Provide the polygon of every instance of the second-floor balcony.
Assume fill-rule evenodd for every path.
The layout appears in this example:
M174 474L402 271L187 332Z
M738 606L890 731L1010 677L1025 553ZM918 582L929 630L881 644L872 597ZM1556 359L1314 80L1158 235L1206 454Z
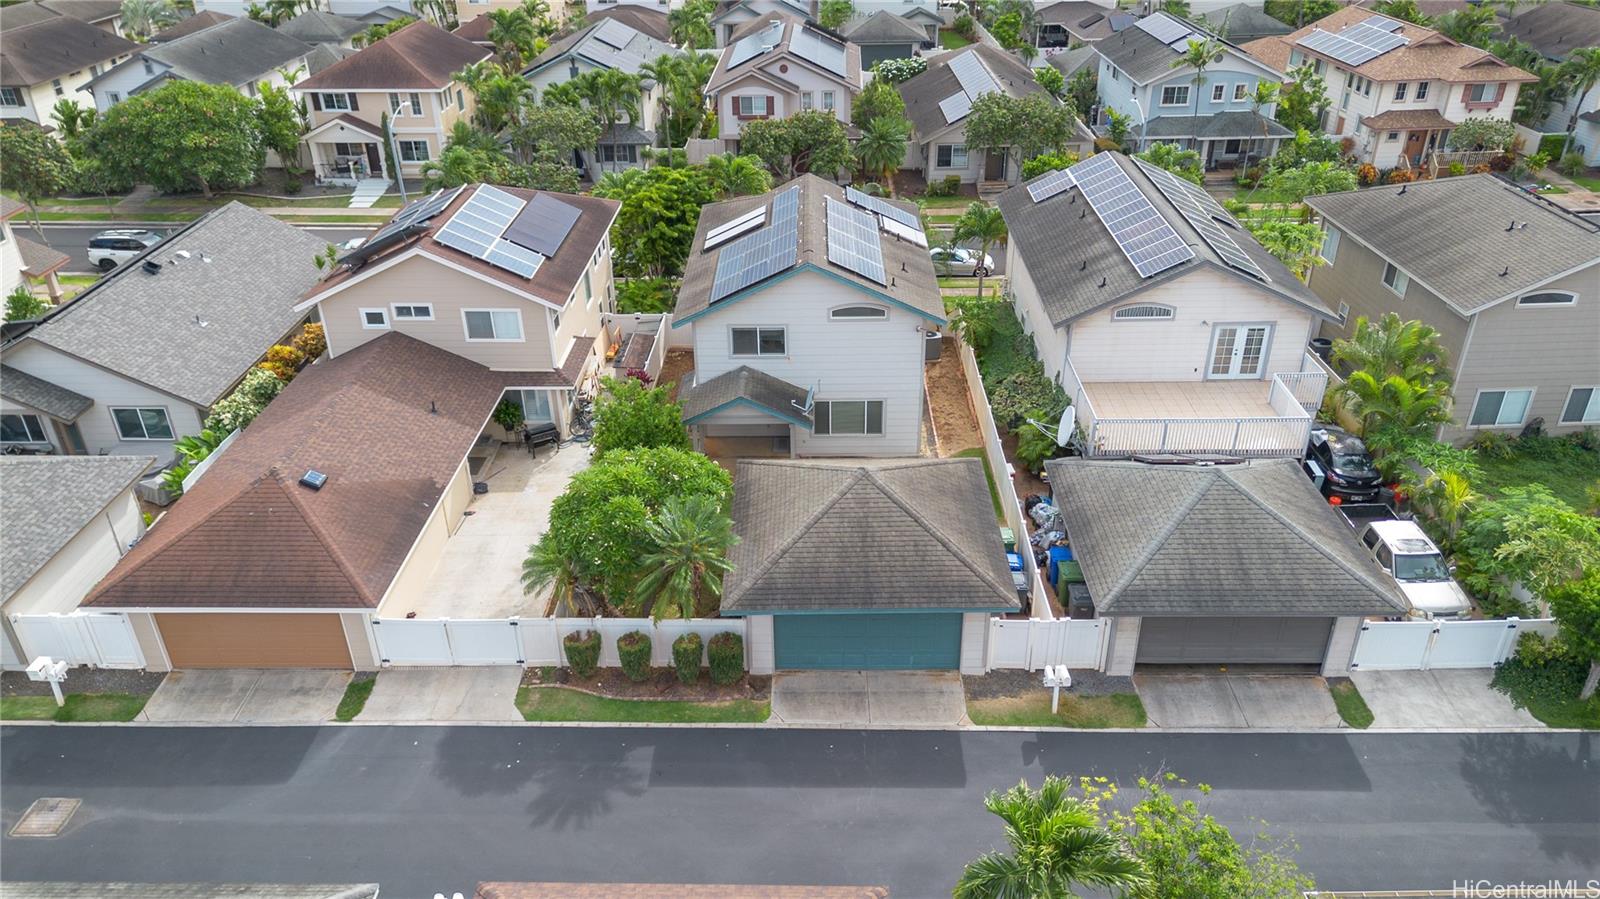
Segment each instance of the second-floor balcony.
M1305 353L1300 371L1276 373L1263 380L1123 381L1081 381L1068 358L1063 380L1065 389L1073 401L1086 456L1121 457L1145 454L1210 454L1249 457L1302 456L1312 424L1326 390L1329 375L1315 358Z

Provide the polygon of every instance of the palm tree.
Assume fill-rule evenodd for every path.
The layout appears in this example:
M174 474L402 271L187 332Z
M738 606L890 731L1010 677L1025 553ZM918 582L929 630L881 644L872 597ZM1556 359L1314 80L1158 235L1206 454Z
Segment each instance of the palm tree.
M952 235L952 243L963 241L975 241L979 245L977 266L978 286L977 295L982 298L984 281L989 271L982 264L992 246L1007 239L1007 227L1003 216L998 208L989 206L980 200L969 205L955 224Z
M558 615L565 608L584 617L588 617L607 613L604 603L582 587L576 560L555 546L548 534L530 547L522 566L521 580L525 594L551 588L552 594L546 610L547 614Z
M1192 67L1196 72L1192 78L1194 110L1197 118L1200 94L1205 84L1205 71L1211 65L1220 61L1225 53L1225 46L1209 35L1201 40L1190 39L1184 52L1170 63L1170 68Z
M1286 265L1302 281L1306 280L1311 268L1324 262L1320 254L1324 238L1322 230L1313 224L1284 221L1267 221L1258 226L1252 233L1266 250Z
M893 193L893 174L905 158L907 141L909 137L909 123L903 118L878 117L869 121L863 129L855 149L857 157L865 172L871 176L881 178L891 196Z
M661 113L659 117L664 136L665 146L669 148L673 147L671 129L675 97L671 87L675 79L681 77L681 66L676 55L662 54L656 60L643 62L640 67L641 86L648 94L648 88L651 83L660 88L660 99Z
M1431 391L1446 394L1451 380L1447 352L1436 329L1420 321L1402 321L1396 313L1390 312L1382 316L1377 323L1372 323L1364 316L1358 317L1351 338L1336 340L1332 350L1332 361L1350 371L1365 371L1379 378L1394 376L1425 386Z
M1366 370L1357 370L1338 387L1339 396L1360 419L1362 435L1370 435L1382 429L1392 429L1409 434L1422 434L1451 419L1445 405L1445 396L1398 375L1381 376Z
M668 617L690 619L701 613L702 607L720 599L723 577L732 567L727 554L740 539L733 532L731 519L718 501L705 495L673 496L646 526L646 532L655 549L640 560L646 573L636 588L635 603L642 611L647 606L654 621Z
M953 892L954 899L1073 899L1075 886L1083 885L1118 891L1147 889L1149 882L1139 861L1127 853L1117 838L1102 827L1094 808L1067 794L1069 781L1049 774L1038 791L1030 790L1025 781L1004 792L990 792L985 800L985 809L1005 822L1005 835L1012 853L990 852L967 864Z
M1463 44L1485 49L1493 36L1498 31L1496 14L1492 6L1486 4L1454 10L1441 16L1431 22L1431 27L1446 37Z
M531 83L518 76L495 70L494 74L485 81L480 82L474 90L476 106L475 115L480 125L489 132L496 133L509 126L513 126L521 122L521 111L524 105L531 101L533 90Z
M178 20L179 14L172 0L123 0L120 10L124 28L130 36L136 39L142 39Z
M487 13L493 23L486 35L497 55L505 64L509 72L516 73L521 71L526 55L531 52L538 37L533 20L522 9L494 10Z
M713 7L701 0L691 0L682 6L670 10L668 14L669 34L673 42L690 51L711 46L716 39L710 19Z
M736 155L728 153L710 156L704 163L707 178L724 198L763 193L771 188L771 175L757 157Z
M1589 93L1600 81L1600 49L1591 47L1573 51L1561 66L1562 78L1569 89L1577 93L1577 101L1573 106L1559 156L1564 156L1575 131L1579 111L1583 109Z
M1262 154L1264 158L1267 145L1267 139L1270 134L1268 120L1261 111L1277 102L1279 85L1268 81L1263 80L1257 82L1256 89L1250 97L1252 112L1260 119L1262 136Z
M1444 525L1444 548L1448 553L1454 546L1465 512L1480 500L1464 476L1456 472L1446 471L1442 473L1429 473L1420 490L1412 491L1414 498L1430 508L1436 519Z
M97 111L93 108L82 106L72 99L62 98L55 103L52 109L52 115L57 124L63 140L70 142L85 133L95 120Z
M424 179L424 190L429 191L455 187L484 180L487 159L482 153L463 146L446 146L437 159L425 162L420 171Z
M640 118L640 77L617 69L606 69L587 73L574 80L580 83L579 90L602 125L599 143L603 143L612 138L616 125L623 121L636 122ZM596 150L597 163L599 157L598 144Z

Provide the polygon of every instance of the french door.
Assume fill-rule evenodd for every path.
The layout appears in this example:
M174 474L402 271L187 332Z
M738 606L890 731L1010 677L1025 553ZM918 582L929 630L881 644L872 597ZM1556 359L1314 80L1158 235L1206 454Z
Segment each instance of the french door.
M1241 379L1260 378L1263 374L1272 328L1271 324L1227 324L1215 326L1213 334L1213 344L1207 377L1211 379Z

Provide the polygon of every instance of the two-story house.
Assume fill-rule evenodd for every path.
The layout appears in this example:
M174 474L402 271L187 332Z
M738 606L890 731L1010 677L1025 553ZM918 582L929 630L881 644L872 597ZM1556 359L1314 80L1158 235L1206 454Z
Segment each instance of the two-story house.
M565 83L588 72L612 70L639 76L643 67L665 55L678 55L681 51L634 28L619 19L608 19L588 25L555 41L524 70L523 75L541 95L549 86ZM655 132L660 116L662 98L668 86L643 78L638 105L640 120L619 122L602 135L596 147L579 150L577 164L596 178L600 172L640 166L644 162L642 151L655 143Z
M1148 453L1216 453L1245 456L1300 456L1304 451L1313 417L1322 400L1328 375L1305 350L1320 321L1332 317L1330 309L1199 187L1137 159L1108 151L1008 190L997 200L1011 233L1007 249L1008 289L1023 328L1031 334L1046 372L1068 392L1086 456L1124 456Z
M1155 13L1092 45L1100 60L1097 85L1100 126L1106 124L1105 110L1115 110L1130 120L1127 142L1141 152L1154 143L1170 143L1199 152L1207 169L1271 155L1291 132L1273 120L1276 103L1256 108L1252 102L1259 83L1280 84L1281 73L1240 49L1195 25L1164 13ZM1218 40L1221 56L1202 72L1180 61L1191 42Z
M29 282L43 282L52 302L59 302L62 292L57 273L70 264L70 257L52 248L15 235L11 222L27 210L26 205L8 196L0 196L0 294L8 295L23 285L25 277Z
M93 78L80 89L91 95L93 106L102 113L127 98L179 80L234 87L246 96L257 96L261 82L281 87L288 84L283 72L299 69L303 76L312 46L248 18L233 18L179 38L138 49L129 59Z
M704 206L679 293L673 327L691 327L695 357L694 380L681 386L679 397L697 446L715 456L913 456L919 454L924 403L923 375L925 335L945 322L945 312L915 206L878 199L807 174L766 194Z
M1502 34L1533 48L1553 66L1567 62L1575 50L1600 46L1600 8L1562 0L1531 5L1524 11L1501 23ZM1581 95L1576 89L1570 90L1558 101L1552 103L1544 119L1537 127L1543 133L1564 133L1570 123L1575 125L1569 151L1581 153L1588 166L1600 166L1600 87Z
M798 16L808 21L815 21L817 10L816 0L721 0L711 19L717 48L722 48L732 43L741 28L753 21L769 18L773 15Z
M491 51L424 21L418 21L293 85L295 95L307 101L311 111L310 128L302 139L309 151L318 180L351 183L364 178L394 179L387 160L391 153L397 156L400 177L419 178L423 165L439 156L455 122L469 119L475 108L475 97L455 76L466 66L487 59ZM384 150L389 137L382 129L386 120L392 136L392 150Z
M342 48L352 48L356 37L369 28L369 24L361 20L347 16L341 16L316 8L308 9L276 26L278 32L310 45L325 45Z
M121 62L140 45L88 23L37 4L9 7L0 22L0 121L23 120L50 126L57 125L52 109L62 99L79 101L78 91L90 80Z
M1321 327L1324 337L1349 337L1358 316L1374 320L1389 312L1428 323L1439 332L1454 376L1452 423L1441 428L1440 439L1461 442L1485 430L1516 431L1537 418L1549 433L1564 433L1600 425L1600 226L1486 173L1308 198L1326 230L1322 265L1311 276L1311 287L1341 314ZM1448 227L1428 227L1427 221L1448 223Z
M776 14L746 23L735 34L734 39L724 50L704 90L717 112L718 134L727 152L737 152L741 133L745 121L784 118L798 111L815 109L829 112L848 125L854 98L865 84L859 48L795 16Z
M1061 0L1039 7L1035 15L1034 36L1035 46L1045 51L1090 45L1125 29L1134 23L1136 16L1089 0Z
M979 43L931 59L924 71L897 86L905 105L905 114L913 129L904 166L919 171L929 183L956 174L963 183L986 182L1016 183L1021 173L1007 148L968 151L964 128L974 100L986 93L997 92L1018 98L1039 94L1049 96L1028 67L1004 51ZM1075 143L1066 149L1085 155L1093 146L1093 135L1079 122Z
M1336 138L1349 138L1356 159L1382 169L1420 164L1429 152L1444 150L1449 132L1467 117L1511 118L1521 85L1537 78L1478 48L1460 44L1432 30L1351 5L1289 34L1252 41L1244 49L1263 63L1281 72L1309 63L1325 80L1331 107L1324 113L1323 131Z

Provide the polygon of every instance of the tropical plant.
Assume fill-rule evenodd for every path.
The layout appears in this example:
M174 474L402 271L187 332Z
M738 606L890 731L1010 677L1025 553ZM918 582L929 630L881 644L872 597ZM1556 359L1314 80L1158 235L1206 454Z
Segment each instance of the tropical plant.
M867 123L856 145L855 152L864 173L871 177L880 178L893 194L893 174L898 169L906 154L906 148L910 135L910 123L903 118L884 117L874 119Z
M1092 67L1087 67L1075 73L1067 84L1063 98L1066 103L1076 114L1080 120L1087 119L1098 100L1097 79L1096 70Z
M392 34L416 22L417 18L410 16L401 16L389 22L371 25L366 30L355 35L352 40L353 45L358 48L364 48L377 43Z
M614 132L620 122L639 122L641 113L642 89L640 76L618 69L602 69L584 73L571 81L601 124L601 142ZM596 151L597 162L599 157L597 144Z
M1463 474L1452 471L1430 471L1421 483L1408 491L1415 505L1420 505L1428 509L1433 517L1443 528L1443 546L1448 551L1453 548L1465 515L1482 498L1473 491L1469 482Z
M721 198L703 168L684 168L658 166L647 169L632 169L603 176L593 191L595 195L621 201L622 205L612 229L614 260L618 273L628 277L655 277L680 275L688 256L702 207Z
M41 318L50 308L46 302L35 296L27 284L23 283L18 285L6 298L5 317L6 322L29 320Z
M1197 185L1202 185L1204 176L1201 155L1194 149L1184 149L1173 143L1158 142L1153 144L1144 152L1137 154L1137 157L1174 174Z
M1486 49L1499 30L1495 9L1492 5L1485 4L1465 7L1444 14L1433 20L1430 27L1441 34L1460 43Z
M1075 120L1073 111L1046 94L1037 92L1019 98L997 91L983 94L976 99L966 120L966 142L969 150L978 149L991 153L1005 152L1011 156L1011 165L1020 167L1023 161L1045 152L1061 152L1073 138Z
M821 0L818 10L817 17L818 24L825 28L836 31L843 27L857 13L851 0Z
M1282 262L1302 281L1308 280L1311 268L1326 263L1320 254L1325 234L1317 224L1274 220L1268 220L1251 224L1250 231L1266 250Z
M669 278L632 278L618 283L616 287L616 298L617 312L625 314L656 314L673 311L676 299L676 284Z
M213 431L224 433L246 427L283 389L285 382L271 372L258 368L252 368L246 373L237 387L225 397L213 405L203 427Z
M668 22L669 32L672 42L690 51L711 46L715 43L715 36L711 18L715 11L715 0L690 0L681 6L671 9L668 13Z
M1516 138L1515 127L1509 119L1485 117L1470 117L1465 119L1451 131L1446 143L1451 149L1462 150L1477 150L1484 149L1502 152L1510 148Z
M124 33L132 40L141 41L158 31L178 21L180 15L173 0L121 0L120 13Z
M759 194L771 189L773 180L759 158L751 155L737 155L728 153L709 156L704 163L706 178L722 199Z
M1287 128L1296 131L1319 132L1322 117L1332 102L1327 93L1325 79L1318 73L1309 61L1288 71L1279 89L1279 100L1275 113L1276 120Z
M584 589L580 582L578 561L547 535L531 546L522 564L520 578L525 595L549 589L552 593L545 609L545 615L559 615L567 613L583 617L590 617L610 613L603 599Z
M301 331L291 340L291 345L298 350L308 359L315 360L322 356L327 350L327 344L325 334L325 327L322 323L314 322L309 322L302 326Z
M1170 64L1170 68L1176 69L1188 67L1194 69L1194 74L1191 79L1194 109L1194 114L1198 116L1198 106L1201 92L1206 82L1205 73L1208 68L1222 59L1226 51L1225 46L1215 38L1208 35L1199 40L1189 39L1185 48Z
M1079 160L1076 154L1070 152L1042 154L1029 159L1023 163L1022 176L1024 180L1030 180L1048 172L1069 168Z
M898 90L890 82L873 80L852 100L851 121L856 127L863 128L873 120L885 117L896 118L903 118L905 113L905 103Z
M1185 19L1190 18L1192 14L1190 4L1187 0L1163 0L1160 8L1162 12Z
M183 493L183 482L198 464L210 456L227 437L229 433L210 429L203 429L199 434L186 436L175 441L173 447L179 458L178 462L163 474L163 484L170 493L177 495Z
M214 190L240 187L253 183L266 158L258 112L260 104L229 85L180 80L129 97L106 112L85 140L86 150L119 176L151 184L166 192L179 192L198 188L208 199Z
M66 143L70 151L74 144L82 138L93 125L97 117L97 111L92 107L81 105L72 99L63 97L55 102L50 115L57 125L62 141Z
M855 158L844 126L832 112L814 109L801 111L782 119L758 119L746 123L741 131L740 151L759 157L778 178L786 180L799 174L810 172L831 179L839 172L850 169Z
M1374 12L1396 19L1427 27L1430 20L1419 8L1416 0L1380 0L1372 6Z
M691 445L687 430L682 420L682 409L665 387L648 387L633 378L618 379L609 377L602 380L602 390L595 403L595 426L591 443L596 457L618 450L660 447L689 449Z
M27 205L37 233L42 234L37 207L42 200L56 196L66 190L74 177L74 162L61 142L44 130L30 123L0 124L0 187L13 192Z
M569 165L576 150L594 147L601 136L600 126L587 110L571 106L529 106L522 110L520 120L508 130L513 151L517 158L528 161L545 152L550 160ZM498 145L493 135L473 129L486 138L490 149L498 151ZM457 143L456 133L452 132L451 143ZM456 131L460 131L461 123L457 123Z
M980 293L973 295L958 295L947 301L951 308L949 322L952 328L967 344L975 349L987 346L995 334L999 301L992 297Z
M1340 0L1264 0L1263 11L1268 15L1297 29L1305 25L1331 15L1344 5Z
M1338 393L1349 409L1360 418L1363 433L1379 428L1390 427L1409 433L1422 433L1450 420L1446 397L1432 389L1398 375L1381 376L1364 369L1355 371L1339 386Z
M298 172L299 146L306 124L302 106L290 94L286 87L262 81L258 86L260 103L258 114L263 146L276 153L286 168Z
M1066 88L1066 79L1060 70L1051 65L1047 65L1033 70L1035 80L1041 87L1057 99L1061 99L1065 96Z
M1004 792L989 792L984 807L1005 823L1005 837L1011 853L990 852L967 864L952 894L957 899L1067 899L1075 896L1074 887L1085 886L1117 891L1144 890L1150 882L1140 862L1105 828L1094 806L1069 794L1070 781L1048 774L1039 790L1031 790L1025 781Z
M1118 148L1126 146L1128 133L1131 126L1131 117L1114 109L1106 108L1105 113L1107 119L1106 126L1107 139Z
M872 68L876 76L874 80L881 80L891 85L902 83L926 70L927 64L926 58L918 56L907 58L882 60Z
M1577 94L1577 102L1572 105L1564 139L1556 158L1564 158L1575 131L1580 110L1585 109L1589 94L1600 81L1600 47L1574 49L1560 67L1560 78L1567 89Z
M951 241L957 243L963 242L976 243L979 259L987 256L991 248L1007 239L1007 226L1000 210L981 201L974 201L962 214L955 224ZM978 278L977 295L982 297L985 277L989 274L987 269L980 266L977 271Z
M1037 474L1042 471L1046 461L1066 454L1067 449L1058 443L1056 435L1046 430L1057 425L1064 411L1064 407L1052 409L1036 408L1026 414L1024 423L1015 431L1016 441L1015 458L1028 470Z
M1447 353L1438 330L1418 320L1403 321L1397 313L1389 312L1374 323L1364 316L1357 317L1350 339L1335 340L1331 356L1335 364L1352 371L1361 370L1381 378L1396 376L1416 383L1435 393L1447 394L1451 378Z
M641 564L645 572L635 592L633 608L648 612L656 622L668 617L687 619L714 613L721 595L723 578L732 566L727 554L740 539L734 534L731 520L720 502L703 494L669 498L656 517L646 525L646 537L652 550L642 555Z
M1563 584L1549 593L1547 597L1552 612L1556 618L1562 640L1575 652L1588 661L1589 671L1579 694L1580 699L1586 700L1593 696L1600 681L1600 571L1591 571L1582 579Z
M538 29L533 18L522 8L492 10L486 14L490 17L491 24L486 37L509 72L521 72L525 62L533 56L539 38Z
M1298 207L1306 197L1355 190L1358 186L1358 176L1342 164L1328 161L1310 161L1295 166L1273 167L1258 182L1257 189L1266 189L1276 196L1280 204Z

